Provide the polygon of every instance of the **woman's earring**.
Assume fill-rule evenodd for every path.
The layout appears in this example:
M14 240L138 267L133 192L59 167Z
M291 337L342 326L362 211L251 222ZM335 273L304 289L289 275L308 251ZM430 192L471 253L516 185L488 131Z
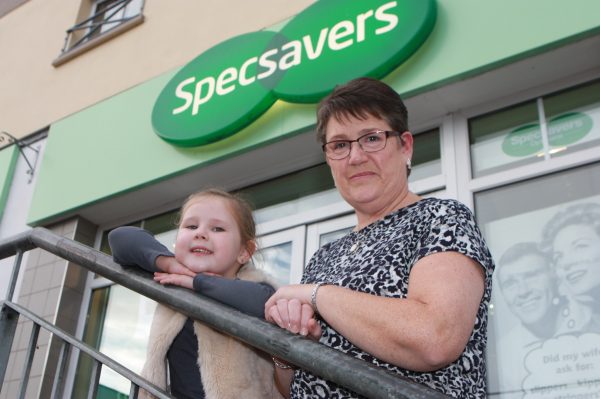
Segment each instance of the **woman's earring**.
M407 164L407 167L410 171L412 168L411 159L409 158L408 157L406 164Z
M553 305L556 306L560 304L560 300L559 297L555 297L557 296L553 297L552 302Z

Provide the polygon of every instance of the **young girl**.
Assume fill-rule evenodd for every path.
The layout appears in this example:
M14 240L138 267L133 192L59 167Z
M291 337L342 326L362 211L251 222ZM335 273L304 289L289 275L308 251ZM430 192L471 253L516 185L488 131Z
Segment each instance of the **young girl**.
M264 318L264 304L273 293L275 284L249 262L256 248L255 226L250 207L241 198L217 189L209 189L191 195L182 206L175 247L174 255L148 232L139 228L127 226L114 229L108 237L114 260L121 265L136 265L155 273L154 279L162 284L171 284L189 288L253 316ZM193 320L158 303L151 327L147 357L142 373L145 378L164 389L166 385L165 356L168 362L172 396L179 398L280 398L273 381L273 362L249 346Z

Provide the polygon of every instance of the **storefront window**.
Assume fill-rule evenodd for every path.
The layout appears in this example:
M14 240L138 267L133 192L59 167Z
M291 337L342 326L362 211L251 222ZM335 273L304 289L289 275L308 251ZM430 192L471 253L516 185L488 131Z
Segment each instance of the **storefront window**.
M543 101L548 128L549 142L551 149L551 156L561 156L581 149L600 144L600 81L594 83L546 97Z
M442 174L441 161L440 132L438 128L419 133L414 135L414 143L412 163L413 167L411 174L411 181L414 181Z
M260 250L256 256L254 261L258 268L266 271L269 275L274 277L279 284L288 284L290 280L290 273L292 258L292 241L274 245Z
M473 176L477 177L531 163L543 161L554 156L561 156L591 146L600 144L600 81L589 84L534 100L511 108L474 118L469 121L469 131Z
M600 188L600 163L582 167L478 193L475 197L476 214L496 263L492 303L490 309L488 356L489 394L500 398L595 397L600 395L600 373Z
M119 285L110 286L110 292L102 334L99 347L100 351L131 370L137 373L141 371L145 358L148 341L148 335L156 302ZM130 381L108 368L103 368L100 378L100 385L120 393L127 394L130 389Z
M93 291L87 326L84 335L84 342L96 348L101 352L134 372L139 373L145 360L148 335L156 302L118 285L108 287L97 289ZM126 379L107 367L103 367L100 376L98 392L99 397L107 398L117 398L126 397L130 389L130 381ZM92 366L92 359L82 354L79 360L73 397L86 397L90 382Z
M512 108L475 118L469 121L469 133L471 149L471 157L473 176L477 177L510 168L544 160L536 154L541 150L540 139L535 139L539 127L536 102L532 101Z

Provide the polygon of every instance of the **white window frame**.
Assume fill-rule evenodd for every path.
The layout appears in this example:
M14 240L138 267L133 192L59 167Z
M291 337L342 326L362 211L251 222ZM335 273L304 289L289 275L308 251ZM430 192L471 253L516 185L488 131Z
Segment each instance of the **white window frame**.
M290 270L290 277L288 283L293 284L299 283L302 277L304 261L305 237L306 228L303 226L299 226L279 232L264 235L258 238L258 251L290 242L292 247ZM260 257L260 253L256 256Z
M305 254L305 266L310 260L310 259L320 247L320 240L322 235L343 229L355 226L357 222L356 215L353 213L350 214L331 219L325 221L312 224L307 227L306 249Z

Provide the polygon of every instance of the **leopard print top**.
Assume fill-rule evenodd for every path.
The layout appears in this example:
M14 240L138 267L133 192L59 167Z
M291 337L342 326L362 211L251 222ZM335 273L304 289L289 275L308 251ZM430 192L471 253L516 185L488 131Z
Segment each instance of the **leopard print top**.
M419 201L395 212L357 232L353 232L320 248L312 258L303 276L302 283L324 282L371 294L389 297L406 298L411 268L419 259L434 253L446 251L456 251L476 260L485 271L485 289L471 336L463 353L456 361L435 372L415 372L398 367L376 358L355 346L334 330L325 321L320 321L323 332L320 342L326 345L457 398L483 398L486 394L486 365L485 358L488 303L491 295L492 275L494 264L480 231L470 210L458 201L428 198ZM292 386L292 398L360 398L361 396L331 382L303 370L296 370ZM351 247L358 242L356 249Z

